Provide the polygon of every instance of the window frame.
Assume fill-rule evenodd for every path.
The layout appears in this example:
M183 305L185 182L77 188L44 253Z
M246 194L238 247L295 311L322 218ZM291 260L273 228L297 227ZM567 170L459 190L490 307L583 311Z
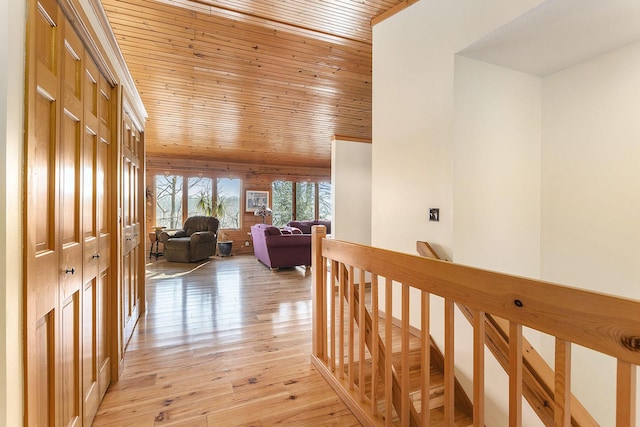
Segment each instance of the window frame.
M156 182L158 176L177 176L182 178L182 193L181 197L182 209L182 225L189 216L189 191L188 187L189 179L194 178L207 179L211 179L212 183L212 200L216 200L218 196L218 179L235 179L239 180L239 192L238 196L239 204L239 209L242 209L244 182L240 177L233 177L216 174L208 174L199 172L191 173L184 173L184 171L173 170L168 172L150 171L148 176L153 180L153 192L157 192ZM152 197L154 201L147 204L153 207L153 212L151 218L157 223L157 193ZM243 229L243 216L241 211L238 217L238 228L224 228L224 230L239 231Z

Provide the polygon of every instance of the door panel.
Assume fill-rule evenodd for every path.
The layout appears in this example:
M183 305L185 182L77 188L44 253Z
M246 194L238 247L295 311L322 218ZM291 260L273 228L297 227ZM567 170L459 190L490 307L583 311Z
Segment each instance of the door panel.
M80 425L81 418L80 391L78 385L80 381L80 361L78 357L78 353L80 337L78 332L80 328L79 319L79 292L75 292L67 299L63 303L61 309L62 314L61 319L60 368L61 384L61 410L62 426L71 426Z
M83 317L82 321L83 327L82 346L83 344L82 373L83 407L84 425L90 426L92 422L99 405L100 399L98 384L97 342L97 309L96 304L98 299L97 296L98 289L97 278L94 278L85 283L83 291Z
M98 277L96 283L96 317L95 321L97 326L96 353L96 359L98 383L98 390L99 400L103 397L106 392L110 382L111 374L111 356L109 334L109 315L111 312L109 284L111 283L111 278L109 274L110 269L105 269Z
M49 426L54 424L55 416L56 396L54 384L55 372L54 341L54 332L55 328L53 311L41 317L33 333L34 350L30 355L29 362L34 368L30 379L33 384L39 384L42 386L35 389L29 396L29 408L28 419L31 424L41 426Z

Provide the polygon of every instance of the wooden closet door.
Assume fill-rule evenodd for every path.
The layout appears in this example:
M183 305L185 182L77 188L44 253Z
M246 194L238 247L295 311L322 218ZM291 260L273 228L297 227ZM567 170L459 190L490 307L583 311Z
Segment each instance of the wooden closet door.
M123 123L122 172L122 201L123 221L122 234L123 238L122 251L122 269L123 273L122 282L123 308L122 314L123 336L123 353L130 338L139 316L140 300L140 287L145 283L138 274L140 258L140 219L138 198L139 190L140 162L136 154L140 140L139 134L126 114Z
M57 162L58 119L60 106L60 66L59 55L62 45L61 31L64 26L64 20L54 0L41 0L39 9L34 2L29 2L29 25L31 36L29 40L27 111L26 123L27 135L25 146L26 196L25 205L25 264L27 277L25 281L25 416L27 425L49 426L56 424L57 387L56 362L56 325L59 321L58 300L59 262L57 192L58 181Z
M82 368L82 381L84 425L90 426L110 380L110 362L108 332L110 261L110 232L108 196L110 143L111 135L109 125L111 121L111 88L104 80L94 63L87 58L84 76L84 114L85 126L83 164L83 288L82 325L83 331Z
M83 265L82 200L82 168L83 138L85 134L83 123L83 103L84 47L71 26L66 24L64 34L62 94L61 92L62 106L59 161L60 175L59 199L60 219L60 307L61 313L60 346L61 408L62 426L70 426L80 422L82 416L81 363L82 334L81 321L83 302Z
M114 91L99 71L55 0L30 0L28 18L27 99L25 159L25 328L25 419L28 426L71 426L90 425L111 378L110 345L114 334L110 324L112 278L110 253L112 220L110 199L112 174L110 161L116 102L112 98Z
M97 332L96 359L98 366L98 383L100 400L104 396L111 380L111 341L112 335L117 335L117 329L111 327L111 320L113 303L111 290L113 277L113 273L111 253L112 249L112 206L111 201L113 173L112 157L113 143L112 138L115 121L115 105L114 90L104 77L100 76L99 107L99 136L96 159L96 202L99 260L98 268L96 314Z

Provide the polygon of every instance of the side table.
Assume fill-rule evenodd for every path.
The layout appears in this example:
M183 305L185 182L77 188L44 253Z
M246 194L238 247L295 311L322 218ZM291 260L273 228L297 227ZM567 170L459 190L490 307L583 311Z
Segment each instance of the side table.
M167 227L163 226L156 226L152 227L155 231L155 235L150 233L150 237L153 236L155 240L151 242L151 245L149 258L151 258L154 254L157 260L159 256L163 256L163 253L159 252L159 239L160 233ZM155 245L155 252L154 249L154 243Z

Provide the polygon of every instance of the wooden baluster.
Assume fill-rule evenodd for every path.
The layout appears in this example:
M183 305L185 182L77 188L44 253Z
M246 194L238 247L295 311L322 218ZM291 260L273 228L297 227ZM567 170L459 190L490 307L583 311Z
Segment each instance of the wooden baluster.
M554 399L555 403L554 420L554 427L571 426L571 342L556 338L555 343L555 384Z
M509 427L521 427L522 421L522 330L522 325L510 321L509 328Z
M636 400L637 392L636 388L637 366L618 359L617 363L616 408L616 427L631 427L636 426Z
M411 403L409 394L410 392L410 379L409 354L410 356L409 339L409 286L402 283L402 312L401 317L402 321L401 336L401 386L401 426L408 427L410 420L410 407Z
M339 378L344 380L345 366L344 352L345 344L345 322L344 315L345 309L344 305L345 301L345 292L346 288L345 277L345 267L341 262L338 267L339 281L339 330L338 357L339 367L340 365L339 374Z
M359 300L358 308L359 342L359 393L361 402L365 402L365 393L366 389L365 384L365 370L366 364L365 343L366 339L365 302L365 270L360 269L358 288Z
M392 330L393 326L392 321L392 289L393 283L391 279L386 278L385 283L385 407L385 426L392 426L393 412L393 390L392 355L393 343Z
M354 357L355 323L355 291L354 270L353 266L349 266L348 275L348 321L349 325L348 348L348 370L349 390L353 390L355 381L354 374Z
M322 360L326 360L326 322L321 321L325 317L326 308L324 305L325 297L324 299L326 283L322 281L326 273L326 261L322 256L321 249L322 241L326 236L326 228L323 226L314 226L312 230L312 258L314 267L312 273L313 290L312 295L313 316L312 319L313 341L312 346L314 355Z
M334 373L336 369L336 324L337 320L336 305L336 276L339 267L336 261L331 261L330 299L331 303L329 305L331 311L329 316L331 320L330 325L331 348L330 351L330 368Z
M378 276L373 273L371 280L372 313L372 343L371 347L372 357L372 381L371 400L372 412L375 417L378 413L378 409L377 405L378 383L379 369L378 365L379 361L379 325Z
M422 427L430 427L430 378L431 360L430 356L431 352L430 321L430 294L426 292L422 292L421 299L421 339L422 353L421 370L422 374L421 395L421 405Z
M444 306L444 314L445 320L444 331L445 335L444 366L444 424L450 426L454 426L455 410L455 376L454 367L455 363L454 356L454 340L455 336L454 311L454 301L445 299Z
M485 312L474 310L473 315L474 346L473 367L473 421L475 427L484 427L484 382L485 384L484 367L485 337Z

